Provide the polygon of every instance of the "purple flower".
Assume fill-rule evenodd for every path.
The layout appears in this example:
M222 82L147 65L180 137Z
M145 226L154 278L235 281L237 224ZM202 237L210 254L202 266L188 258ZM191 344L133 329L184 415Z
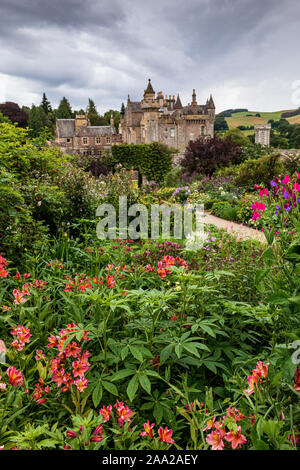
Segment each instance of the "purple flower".
M272 180L270 183L273 187L277 187L275 186L277 185L275 181Z
M289 195L288 192L285 191L283 194L283 196L285 199L289 199Z

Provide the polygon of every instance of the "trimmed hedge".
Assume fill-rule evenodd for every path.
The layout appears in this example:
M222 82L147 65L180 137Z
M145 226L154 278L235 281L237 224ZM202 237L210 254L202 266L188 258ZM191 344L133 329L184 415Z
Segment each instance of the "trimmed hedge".
M148 181L162 182L167 174L172 169L172 156L173 150L163 144L156 142L149 144L125 144L113 146L111 154L106 159L106 164L113 169L117 164L121 164L125 169L133 169L144 175Z

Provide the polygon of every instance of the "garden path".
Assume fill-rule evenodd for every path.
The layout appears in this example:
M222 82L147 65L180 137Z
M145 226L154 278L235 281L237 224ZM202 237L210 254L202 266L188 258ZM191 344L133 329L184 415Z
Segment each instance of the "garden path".
M209 213L205 211L204 223L208 224L212 224L219 228L219 229L223 229L227 230L230 234L235 235L242 240L251 239L257 240L263 243L267 243L263 232L257 230L243 225L220 218Z

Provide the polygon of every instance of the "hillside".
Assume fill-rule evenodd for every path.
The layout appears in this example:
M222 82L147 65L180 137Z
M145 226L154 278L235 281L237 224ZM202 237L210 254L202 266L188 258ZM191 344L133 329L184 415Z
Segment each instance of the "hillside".
M240 126L254 126L258 124L267 123L271 118L275 121L280 120L282 113L290 111L295 111L293 110L281 110L283 111L267 112L253 111L233 113L231 117L227 117L225 118L229 127L230 128L234 128ZM300 123L300 115L297 115L286 119L292 124ZM261 117L256 117L255 114L260 114ZM255 131L250 131L248 132L252 133ZM253 116L249 116L250 113Z

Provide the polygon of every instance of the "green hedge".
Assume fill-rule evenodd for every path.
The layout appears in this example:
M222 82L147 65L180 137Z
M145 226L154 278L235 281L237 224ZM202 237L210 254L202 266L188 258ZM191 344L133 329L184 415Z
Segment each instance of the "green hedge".
M105 163L113 169L117 164L121 164L125 169L133 169L144 175L148 181L162 182L167 174L172 169L172 156L173 150L161 143L154 142L150 144L124 144L112 147L112 153L107 158Z

